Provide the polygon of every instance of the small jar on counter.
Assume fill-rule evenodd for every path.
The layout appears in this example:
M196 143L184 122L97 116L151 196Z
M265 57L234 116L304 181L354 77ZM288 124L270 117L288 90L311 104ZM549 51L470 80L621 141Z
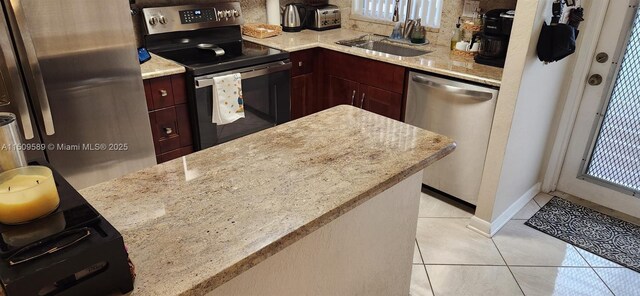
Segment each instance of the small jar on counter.
M426 39L426 29L425 27L421 25L421 19L417 19L413 30L410 37L411 43L417 44L421 44L425 43Z

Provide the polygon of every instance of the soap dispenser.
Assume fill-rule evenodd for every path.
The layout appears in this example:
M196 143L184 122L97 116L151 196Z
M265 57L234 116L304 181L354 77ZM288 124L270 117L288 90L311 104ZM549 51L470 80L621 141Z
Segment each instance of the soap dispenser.
M457 43L461 41L462 41L462 33L461 28L460 17L459 17L455 28L452 33L451 43L450 48L451 50L455 49Z
M416 21L416 23L412 32L410 38L411 43L418 44L424 44L426 40L426 31L425 27L421 25L421 20L419 17Z

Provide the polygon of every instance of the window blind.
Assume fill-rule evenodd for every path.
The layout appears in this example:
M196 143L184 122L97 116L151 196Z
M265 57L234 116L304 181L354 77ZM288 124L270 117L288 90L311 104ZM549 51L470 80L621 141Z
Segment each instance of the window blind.
M391 21L393 14L395 4L395 0L353 0L353 9L355 14L374 19ZM443 0L413 0L411 4L412 5L410 19L414 19L421 18L424 26L435 28L439 28L440 26ZM400 0L399 5L399 12L400 20L404 22L407 4L408 0Z

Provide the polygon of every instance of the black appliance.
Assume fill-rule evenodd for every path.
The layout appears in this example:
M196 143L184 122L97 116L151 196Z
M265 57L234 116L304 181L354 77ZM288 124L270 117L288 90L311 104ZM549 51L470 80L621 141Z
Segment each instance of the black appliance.
M133 290L133 281L132 270L121 234L105 219L56 171L49 164L31 163L46 166L52 169L60 198L60 205L55 211L47 216L25 224L17 225L0 225L0 278L5 295L107 295L116 292L124 294Z
M147 32L144 38L145 47L155 54L182 64L186 67L187 90L195 150L200 150L222 143L286 122L290 120L290 75L291 63L289 59L289 53L243 40L240 26L243 22L239 2L226 2L209 4L159 7L143 9ZM229 124L219 125L212 123L212 115L213 77L241 72L245 117ZM207 49L202 48L203 43L207 45Z
M476 63L499 67L504 67L505 60L512 27L515 14L515 10L505 9L496 9L487 12L483 18L483 31L476 36L480 38L480 49L478 54L475 58Z

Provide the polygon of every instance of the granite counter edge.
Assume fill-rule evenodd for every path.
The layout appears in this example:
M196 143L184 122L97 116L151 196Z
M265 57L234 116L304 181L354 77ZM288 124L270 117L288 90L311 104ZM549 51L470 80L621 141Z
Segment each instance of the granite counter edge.
M269 244L260 250L252 254L209 279L180 294L184 296L199 295L203 295L214 290L220 286L272 256L318 229L322 227L343 215L377 195L399 183L414 174L419 172L435 162L453 152L456 147L456 143L452 141L447 145L425 159L390 177L385 181L319 217Z
M369 55L365 53L360 54L346 49L342 50L334 46L319 42L313 42L303 45L288 47L281 47L275 46L266 42L261 42L260 39L254 38L247 38L243 36L246 40L266 46L289 52L294 52L316 48L321 48L355 56L366 58L373 60L400 66L410 69L424 71L439 74L453 78L461 79L496 87L500 87L502 81L475 75L463 73L452 70L443 69L429 66L415 65L409 62L404 62L394 61L379 57Z

